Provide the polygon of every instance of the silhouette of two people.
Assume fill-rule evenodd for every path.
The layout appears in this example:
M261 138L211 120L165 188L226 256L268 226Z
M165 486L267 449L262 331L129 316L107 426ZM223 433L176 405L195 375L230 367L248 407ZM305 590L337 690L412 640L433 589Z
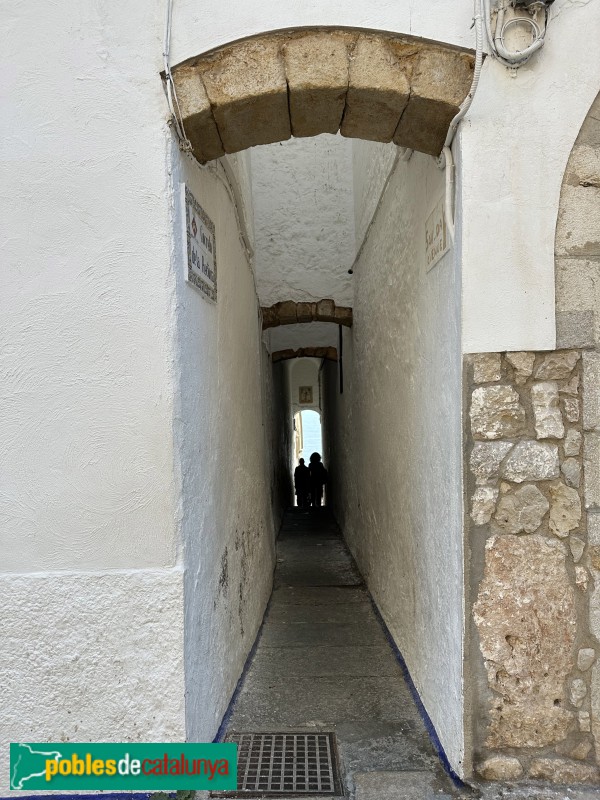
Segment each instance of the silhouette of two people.
M303 458L299 459L299 464L296 468L294 474L294 482L298 505L301 508L306 508L310 506L318 507L322 505L324 487L327 482L328 474L323 464L319 453L315 452L310 456L310 465L307 467Z

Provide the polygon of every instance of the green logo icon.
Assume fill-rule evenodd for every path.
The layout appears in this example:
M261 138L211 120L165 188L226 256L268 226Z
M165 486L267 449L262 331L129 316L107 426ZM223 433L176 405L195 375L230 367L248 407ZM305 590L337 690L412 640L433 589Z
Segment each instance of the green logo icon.
M174 790L187 789L221 791L237 789L237 744L181 743L10 743L10 790L54 790L75 792L81 790Z

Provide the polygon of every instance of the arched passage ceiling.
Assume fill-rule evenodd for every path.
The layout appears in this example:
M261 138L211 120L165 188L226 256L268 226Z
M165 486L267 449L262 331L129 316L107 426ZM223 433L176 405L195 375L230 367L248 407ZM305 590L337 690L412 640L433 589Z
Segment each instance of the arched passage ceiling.
M340 131L343 136L396 144L433 155L440 154L450 121L468 92L472 79L473 53L405 36L351 30L303 29L267 34L241 41L186 61L172 69L184 126L197 160L204 162L257 145Z

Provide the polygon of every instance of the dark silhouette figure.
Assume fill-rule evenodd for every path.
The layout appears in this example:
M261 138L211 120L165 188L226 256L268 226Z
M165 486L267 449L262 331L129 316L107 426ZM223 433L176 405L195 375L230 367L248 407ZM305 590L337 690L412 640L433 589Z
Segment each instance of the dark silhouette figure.
M294 483L298 506L301 508L307 508L309 505L310 481L310 470L305 464L305 460L300 457L299 463L294 472Z
M309 468L310 474L310 482L311 504L316 507L321 506L322 502L324 485L327 483L328 477L327 471L322 463L320 454L316 452L310 456L310 464Z

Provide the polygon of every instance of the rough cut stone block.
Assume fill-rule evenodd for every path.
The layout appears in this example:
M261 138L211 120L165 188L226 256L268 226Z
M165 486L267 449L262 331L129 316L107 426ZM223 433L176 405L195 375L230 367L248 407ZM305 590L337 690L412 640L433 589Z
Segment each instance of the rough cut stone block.
M521 351L519 352L506 352L506 358L507 360L515 370L515 376L517 383L523 383L532 373L535 360L535 354L530 352Z
M573 558L574 562L578 562L581 558L583 554L585 548L585 544L580 538L575 536L571 536L569 540L569 545Z
M280 53L280 39L274 36L241 42L227 47L202 64L202 77L226 153L232 153L257 145L271 143L289 139L291 134L288 106L288 93L283 59Z
M593 664L596 658L596 654L594 648L582 648L578 651L577 662L577 666L580 671L587 671Z
M397 145L414 149L435 156L440 154L451 121L468 92L472 81L473 59L463 54L431 47L423 51L420 55L412 76L410 98L396 130L393 140Z
M523 773L523 767L516 757L505 756L492 756L476 766L476 771L484 780L497 781L510 781L518 779Z
M483 525L489 522L495 509L499 491L496 487L478 487L475 492L472 499L472 506L471 517L475 525Z
M488 439L510 438L521 434L523 430L525 421L525 411L521 404L518 393L511 386L486 386L476 388L473 392L470 413L472 432L474 437Z
M584 497L586 509L600 509L600 438L598 433L586 433L584 436L584 456L583 460L584 472Z
M584 712L580 711L578 714L578 719L579 727L580 731L585 732L591 732L591 720L589 712Z
M521 532L532 533L539 528L550 506L547 500L535 485L527 485L512 493L503 495L499 502L495 518L497 524L511 534L516 534Z
M586 783L593 783L597 781L600 774L597 768L591 765L560 759L543 758L545 759L537 759L532 762L529 772L530 778L547 780L557 784Z
M313 136L323 133L337 133L341 122L348 85L348 49L356 38L354 34L326 31L295 36L284 45L285 72L288 84L292 134L297 137Z
M581 468L578 460L574 458L568 458L561 464L561 471L565 478L566 484L572 487L579 488L580 484L580 478Z
M513 447L513 444L509 442L476 442L471 453L470 460L470 469L476 477L476 484L485 484L489 481L497 478L500 464Z
M501 379L501 357L499 353L486 353L473 356L474 380L475 383L484 383L497 381Z
M529 440L523 440L516 445L504 463L501 470L501 477L511 481L517 482L543 480L548 480L559 476L559 469L558 446L556 445Z
M587 351L582 354L583 380L583 426L585 430L591 430L600 427L600 353Z
M577 456L580 452L582 440L582 434L575 429L569 429L566 435L564 445L564 450L565 456Z
M578 708L582 705L583 701L587 694L587 688L585 683L581 678L576 678L571 682L570 693L570 701L574 706Z
M579 397L579 375L575 374L569 380L565 381L559 385L559 394L566 394L573 397Z
M579 400L574 397L564 397L562 400L566 421L574 423L579 421L580 414L579 409Z
M535 383L531 389L531 395L535 421L536 435L538 439L555 438L562 438L564 434L564 426L559 406L558 384L554 381Z
M410 56L419 51L416 46L404 46L406 50L399 44L394 48L391 43L376 36L360 34L350 60L348 92L346 98L346 106L340 132L344 136L383 142L391 142L401 115L407 104L410 92L410 83L407 73L410 69Z
M564 549L560 543L537 534L523 537L510 535L493 536L486 542L484 575L473 610L491 693L490 726L486 744L489 748L520 747L541 747L565 739L573 720L573 714L565 706L565 682L573 666L576 619L574 592L569 580Z
M588 588L589 579L589 575L587 571L583 566L577 565L575 568L575 582L577 587L584 592L586 592Z
M579 358L579 352L566 350L549 353L542 362L535 372L535 378L539 380L561 380L569 377Z
M571 488L560 482L557 482L550 485L549 490L551 501L549 526L551 531L560 538L565 538L570 531L578 528L581 520L582 511L580 498L578 493L575 489Z
M589 754L592 749L592 744L586 740L581 742L574 748L570 751L569 756L576 759L581 760L586 760Z
M211 106L198 68L194 66L183 65L173 71L173 77L176 89L178 103L184 123L185 132L192 145L194 156L202 163L221 157L225 153L213 115Z

